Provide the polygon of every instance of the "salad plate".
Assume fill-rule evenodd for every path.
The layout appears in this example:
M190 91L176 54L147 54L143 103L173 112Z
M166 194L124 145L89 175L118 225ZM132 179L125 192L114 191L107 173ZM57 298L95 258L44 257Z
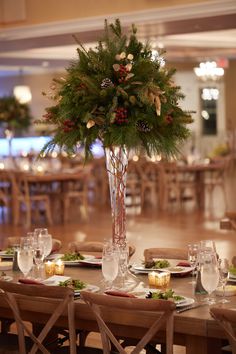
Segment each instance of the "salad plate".
M146 268L144 265L140 264L134 264L132 267L133 270L140 273L148 273L154 271L168 271L172 274L174 275L179 274L185 274L191 272L194 268L195 267L177 266L173 266L162 268L153 267L151 268Z
M191 298L180 295L175 294L173 290L172 292L172 288L166 291L167 292L156 289L146 288L141 288L143 289L138 289L131 292L133 295L139 298L149 298L149 294L152 293L168 294L170 291L173 296L175 296L173 298L169 298L167 297L166 299L175 301L176 307L182 307L191 305L196 301L192 298Z
M1 258L12 259L14 258L14 254L13 253L9 253L6 251L0 251L0 256Z

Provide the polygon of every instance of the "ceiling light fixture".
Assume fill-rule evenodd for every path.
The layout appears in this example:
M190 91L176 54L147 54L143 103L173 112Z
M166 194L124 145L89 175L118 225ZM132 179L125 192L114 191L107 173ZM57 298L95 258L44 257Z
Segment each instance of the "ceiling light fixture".
M195 67L194 70L195 73L197 77L204 81L216 81L223 77L224 73L224 69L222 67L218 67L216 62L214 61L208 61L206 62L201 62L199 65L199 67Z
M18 81L19 85L16 85L13 90L13 94L18 101L22 104L25 104L31 101L32 100L32 96L31 92L30 87L24 84L23 79L23 70L21 67L19 70L19 79Z
M30 102L32 98L31 90L30 90L29 86L23 85L18 85L14 87L13 92L14 95L18 101L22 104L24 104Z

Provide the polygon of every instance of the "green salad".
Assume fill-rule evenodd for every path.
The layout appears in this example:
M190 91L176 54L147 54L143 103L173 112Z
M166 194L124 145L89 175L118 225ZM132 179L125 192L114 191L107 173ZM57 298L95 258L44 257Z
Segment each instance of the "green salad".
M8 247L5 251L4 250L5 254L9 255L13 255L14 253L14 248L13 247Z
M159 299L167 300L171 300L175 302L179 301L184 299L184 297L179 295L176 295L173 290L174 289L169 289L165 291L160 291L154 292L150 291L146 296L146 298Z
M71 261L84 260L85 257L79 253L65 253L63 257L61 257L61 260L66 261Z
M170 265L169 261L165 259L161 260L158 260L150 262L145 262L144 265L145 263L145 268L149 268L149 269L153 268L158 269L158 268L160 269L169 267Z
M235 268L232 264L232 266L230 266L229 271L232 275L236 276L236 266Z
M87 284L84 282L80 280L71 279L69 280L59 282L59 286L65 287L69 287L73 289L74 290L81 290L85 288Z

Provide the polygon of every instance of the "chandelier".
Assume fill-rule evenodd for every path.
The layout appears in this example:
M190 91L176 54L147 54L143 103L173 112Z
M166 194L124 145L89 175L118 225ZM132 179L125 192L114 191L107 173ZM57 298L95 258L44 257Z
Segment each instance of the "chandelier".
M203 81L216 81L223 77L224 73L224 69L222 67L218 67L216 62L214 61L209 61L205 62L201 62L199 65L199 67L195 67L194 70L194 71L197 77L201 79Z

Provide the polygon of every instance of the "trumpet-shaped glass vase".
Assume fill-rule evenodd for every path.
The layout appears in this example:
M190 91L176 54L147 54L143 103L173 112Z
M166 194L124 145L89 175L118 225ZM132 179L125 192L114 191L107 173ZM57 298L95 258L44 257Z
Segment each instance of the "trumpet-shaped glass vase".
M112 223L112 241L118 248L120 252L120 263L118 275L114 282L114 286L120 289L127 290L133 288L137 285L137 279L129 270L128 264L129 256L124 250L128 249L126 234L126 207L125 203L126 191L126 182L128 163L128 150L123 146L113 146L105 149L106 159L106 168L108 173L111 203ZM126 259L124 259L124 254L127 254Z

